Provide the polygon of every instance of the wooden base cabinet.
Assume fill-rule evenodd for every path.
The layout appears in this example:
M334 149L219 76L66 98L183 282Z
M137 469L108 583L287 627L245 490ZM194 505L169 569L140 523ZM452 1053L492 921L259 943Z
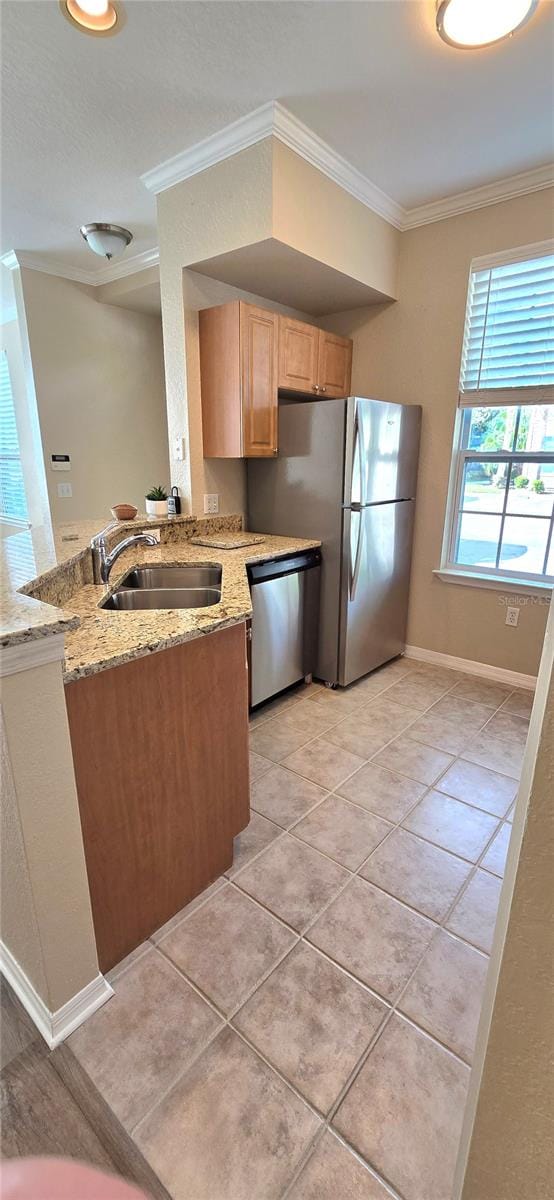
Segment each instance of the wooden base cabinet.
M244 623L240 624L67 684L66 697L87 868L100 968L105 973L205 888L233 863L233 838L249 823L248 688Z

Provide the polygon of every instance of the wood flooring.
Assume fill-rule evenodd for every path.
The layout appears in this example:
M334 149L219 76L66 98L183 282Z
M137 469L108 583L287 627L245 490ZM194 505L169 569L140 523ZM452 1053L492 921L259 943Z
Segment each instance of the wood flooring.
M154 1200L168 1200L166 1191L66 1045L50 1051L6 982L2 980L0 986L0 1043L1 1047L0 1096L1 1150L3 1157L54 1156L78 1159L103 1170L123 1177L139 1186Z

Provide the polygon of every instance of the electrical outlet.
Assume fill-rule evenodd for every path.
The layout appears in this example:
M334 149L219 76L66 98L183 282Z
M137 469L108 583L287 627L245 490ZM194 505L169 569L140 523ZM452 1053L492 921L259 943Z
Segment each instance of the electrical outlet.
M186 446L184 437L178 437L174 439L174 456L176 461L184 461L186 456Z
M506 613L505 624L512 627L517 627L519 619L520 608L516 607L507 607Z
M204 494L204 514L218 514L219 510L219 494Z
M72 498L72 485L69 483L58 483L57 488L58 498Z

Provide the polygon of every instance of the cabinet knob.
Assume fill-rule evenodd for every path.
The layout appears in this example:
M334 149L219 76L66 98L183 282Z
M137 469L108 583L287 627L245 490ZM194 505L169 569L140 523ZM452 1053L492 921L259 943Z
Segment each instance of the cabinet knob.
M320 390L322 392L326 392L326 387L321 387L321 388L317 390Z
M313 385L313 390L318 391L320 390L318 385Z

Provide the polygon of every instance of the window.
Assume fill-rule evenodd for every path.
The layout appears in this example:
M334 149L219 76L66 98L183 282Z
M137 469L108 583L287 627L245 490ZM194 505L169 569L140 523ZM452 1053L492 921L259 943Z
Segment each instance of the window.
M1 350L0 355L0 517L15 522L28 522L28 512L23 477L13 396L6 352Z
M442 569L533 582L554 582L554 254L543 252L507 260L480 260L472 265L468 294L460 380L459 402Z

